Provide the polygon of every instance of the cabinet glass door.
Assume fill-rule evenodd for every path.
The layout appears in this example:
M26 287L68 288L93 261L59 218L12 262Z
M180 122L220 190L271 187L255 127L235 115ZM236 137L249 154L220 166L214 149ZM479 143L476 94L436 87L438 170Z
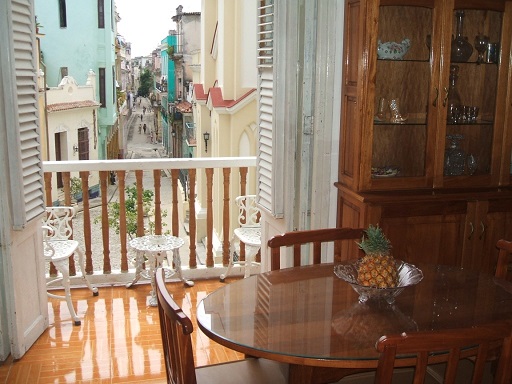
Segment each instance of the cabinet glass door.
M454 9L452 19L452 40L449 49L450 65L443 70L449 71L449 81L444 89L445 97L443 104L446 108L446 128L443 172L444 176L443 187L460 186L490 185L492 173L497 174L499 164L493 164L493 151L497 151L495 140L500 123L496 118L499 71L501 33L503 13L496 10Z
M371 179L373 188L396 188L402 186L409 188L425 185L427 169L429 140L433 139L429 131L428 101L432 74L431 59L433 20L433 8L403 5L381 5L379 9L378 36L374 104L373 136L371 166Z

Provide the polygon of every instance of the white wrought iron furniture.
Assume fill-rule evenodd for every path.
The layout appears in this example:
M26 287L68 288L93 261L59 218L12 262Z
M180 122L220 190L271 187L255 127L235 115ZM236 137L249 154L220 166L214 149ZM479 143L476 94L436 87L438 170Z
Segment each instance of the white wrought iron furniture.
M69 261L75 253L77 254L81 273L81 277L86 285L92 292L94 296L98 296L98 289L90 284L86 276L84 255L80 249L78 241L72 239L73 230L72 225L72 220L76 212L73 207L56 206L56 207L46 207L47 216L43 221L43 236L44 256L47 261L52 263L61 275L54 278L50 277L47 282L47 289L61 282L64 289L64 295L60 295L47 291L48 296L54 298L66 301L71 316L75 325L80 325L81 322L74 309L71 298L70 283Z
M219 276L222 282L230 273L235 263L244 266L244 278L250 277L251 266L257 253L261 246L261 228L259 220L260 218L260 211L256 203L256 195L245 195L239 196L235 199L239 212L238 218L239 228L234 229L233 236L230 243L229 264L226 273ZM246 248L246 252L245 261L240 260L240 251L238 254L239 258L235 261L235 243L245 244Z
M136 256L135 260L136 270L134 279L126 285L128 289L133 286L140 278L141 276L151 280L152 290L146 304L150 306L157 306L157 302L154 271L161 266L165 258L169 267L164 269L166 273L166 277L170 277L176 273L185 286L192 287L194 282L183 277L181 266L181 260L179 252L179 248L184 245L184 240L178 237L167 235L145 235L145 236L134 238L128 243L136 252ZM169 252L173 253L170 258Z

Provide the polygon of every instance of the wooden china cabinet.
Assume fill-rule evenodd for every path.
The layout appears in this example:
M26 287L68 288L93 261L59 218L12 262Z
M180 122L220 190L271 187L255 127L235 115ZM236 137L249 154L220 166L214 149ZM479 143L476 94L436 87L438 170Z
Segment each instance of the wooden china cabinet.
M422 261L456 265L493 272L497 255L495 244L499 238L512 239L512 180L511 176L512 118L512 74L511 51L512 27L512 0L347 0L345 5L344 64L338 188L338 226L362 227L378 223L388 235L393 245L395 257L413 262Z

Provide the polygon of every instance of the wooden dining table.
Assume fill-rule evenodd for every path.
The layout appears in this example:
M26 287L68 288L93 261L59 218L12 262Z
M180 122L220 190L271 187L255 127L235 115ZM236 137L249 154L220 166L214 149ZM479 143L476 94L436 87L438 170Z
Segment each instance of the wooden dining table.
M263 273L233 282L211 293L198 304L197 313L198 326L207 336L222 345L250 356L270 359L290 364L289 383L325 383L335 381L351 373L376 369L379 356L374 346L381 335L418 331L432 331L467 327L502 320L512 320L512 284L488 274L444 265L416 265L422 270L424 277L418 284L404 289L392 305L383 300L360 303L357 295L350 285L334 275L334 264L321 264L284 269ZM411 357L404 356L398 360L397 366L411 365Z

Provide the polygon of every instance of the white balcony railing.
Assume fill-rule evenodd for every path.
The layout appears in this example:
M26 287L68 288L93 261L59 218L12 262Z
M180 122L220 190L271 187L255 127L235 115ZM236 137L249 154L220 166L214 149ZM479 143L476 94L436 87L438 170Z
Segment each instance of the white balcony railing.
M255 172L256 157L171 159L165 158L146 159L67 161L43 161L46 200L48 204L75 205L70 186L72 177L80 177L83 199L77 206L80 213L74 220L74 237L81 240L86 260L86 272L95 283L123 283L132 279L134 271L131 262L132 255L128 245L130 234L126 227L126 197L124 191L127 186L135 186L137 190L137 237L147 233L147 213L143 210L142 198L143 190L153 190L152 229L155 234L170 232L173 236L187 237L188 249L181 249L184 276L190 279L217 277L221 274L228 262L230 235L234 224L230 218L234 205L233 197L254 191L248 191L248 174ZM113 232L108 223L108 205L115 199L119 202L119 233ZM116 186L111 185L111 172L115 173ZM76 275L75 266L70 263L70 274ZM62 179L62 188L57 187L57 178ZM242 247L240 256L243 261L245 255ZM184 183L183 176L185 169L188 174ZM51 267L50 274L57 272Z

